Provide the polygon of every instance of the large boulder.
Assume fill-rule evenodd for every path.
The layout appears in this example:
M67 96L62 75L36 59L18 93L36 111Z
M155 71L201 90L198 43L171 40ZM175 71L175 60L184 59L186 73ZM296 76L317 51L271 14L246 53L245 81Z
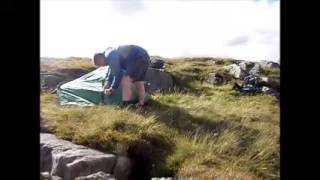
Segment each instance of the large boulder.
M40 175L40 180L64 180L60 177L56 176L51 176L49 172L41 172Z
M262 69L260 64L256 63L254 63L254 65L248 72L250 75L259 76L261 75L261 71Z
M261 82L263 86L271 87L271 88L276 90L279 91L280 91L280 78L278 77L261 77Z
M75 180L117 180L114 178L110 176L112 175L108 174L107 174L101 171L98 172L87 176L81 176L74 179Z
M131 178L128 178L132 176L132 170L133 164L132 160L125 156L118 156L117 159L116 163L114 167L113 173L117 180L126 180Z
M226 73L209 73L208 76L207 81L206 79L207 83L214 85L221 85L227 83L227 82L232 80L232 76Z
M238 79L242 79L247 76L249 75L249 73L241 68L239 65L235 64L232 64L224 67L227 72L233 76L233 77Z
M165 71L153 68L148 68L145 79L146 83L146 84L145 88L148 93L152 94L155 92L164 92L168 91L173 88L173 81L171 75L166 72Z
M248 71L247 72L253 68L255 64L255 63L247 61L244 61L239 64L240 68L244 71Z
M224 80L222 75L218 73L209 73L207 80L208 83L215 85L219 85L223 84Z
M161 69L165 68L164 67L164 60L162 58L156 57L150 57L150 60L151 62L149 66L152 68Z
M50 173L48 172L41 172L40 175L40 180L50 180L51 178Z
M40 73L41 85L41 89L54 89L60 82L64 81L64 77L58 74L54 73Z
M79 69L75 68L73 69L68 68L70 69L59 69L54 72L50 72L44 71L40 72L41 86L41 90L43 91L48 90L52 90L56 89L56 87L62 84L72 80L80 77L88 73L89 71L90 70Z
M279 101L280 99L280 93L276 90L272 88L264 86L262 88L262 92L267 95L275 96Z
M234 64L232 64L224 67L226 71L230 74L235 78L239 79L243 79L249 75L260 76L261 72L261 65L257 63L245 61L242 62L238 64L240 65Z
M70 142L64 140L58 139L55 135L44 133L40 133L40 172L50 172L51 176L58 176L65 180L72 180L80 176L85 176L101 171L107 173L111 173L116 160L115 155L111 154L105 154L101 152L80 145L76 145Z

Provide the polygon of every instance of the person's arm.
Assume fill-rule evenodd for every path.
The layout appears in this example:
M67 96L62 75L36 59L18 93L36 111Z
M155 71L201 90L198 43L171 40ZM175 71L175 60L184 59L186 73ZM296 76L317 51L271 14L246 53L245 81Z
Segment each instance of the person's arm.
M109 66L109 69L106 75L106 77L104 85L104 89L106 89L110 88L112 83L114 79L114 75L111 73L111 69Z
M119 56L117 52L114 52L110 54L110 57L108 57L108 61L110 68L110 80L108 77L108 82L111 82L111 85L110 85L112 89L117 89L119 87L123 74L121 69ZM111 81L112 78L112 83Z

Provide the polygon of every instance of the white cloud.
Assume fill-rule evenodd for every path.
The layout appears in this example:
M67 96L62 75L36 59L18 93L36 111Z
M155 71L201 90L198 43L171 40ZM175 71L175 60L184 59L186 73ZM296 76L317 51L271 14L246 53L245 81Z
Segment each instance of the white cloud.
M41 1L41 56L53 56L57 57L76 56L82 56L91 57L94 52L102 50L108 46L112 46L124 44L136 44L146 48L151 55L158 55L166 57L185 56L227 56L241 59L254 60L266 59L273 60L279 60L279 19L280 15L279 2L259 1L244 0L240 1L159 1L129 1L92 1L81 0L67 1ZM247 37L246 42L235 46L227 45L231 41L240 37Z

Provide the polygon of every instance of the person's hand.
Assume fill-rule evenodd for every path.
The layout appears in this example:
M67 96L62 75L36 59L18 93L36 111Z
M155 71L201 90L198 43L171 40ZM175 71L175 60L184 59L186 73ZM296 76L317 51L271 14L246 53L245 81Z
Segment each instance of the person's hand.
M103 88L103 90L109 89L111 87L107 85L104 85Z
M109 89L105 89L104 92L105 94L109 96L112 95L112 90L113 92L112 88L107 88Z

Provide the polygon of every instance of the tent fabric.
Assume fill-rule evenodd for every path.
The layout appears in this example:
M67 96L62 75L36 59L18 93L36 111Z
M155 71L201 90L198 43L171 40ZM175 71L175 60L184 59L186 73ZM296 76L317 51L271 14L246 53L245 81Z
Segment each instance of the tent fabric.
M57 91L58 98L61 105L72 105L89 106L100 105L98 104L107 105L119 105L122 101L122 86L120 85L118 89L114 90L112 95L108 96L103 93L103 83L105 82L105 78L110 75L110 70L109 66L104 66L97 69L74 80L64 84L59 87ZM133 84L131 88L132 92L132 97L131 101L135 101L138 102L138 94L135 86ZM145 101L148 101L150 98L150 94L146 93L145 96Z

